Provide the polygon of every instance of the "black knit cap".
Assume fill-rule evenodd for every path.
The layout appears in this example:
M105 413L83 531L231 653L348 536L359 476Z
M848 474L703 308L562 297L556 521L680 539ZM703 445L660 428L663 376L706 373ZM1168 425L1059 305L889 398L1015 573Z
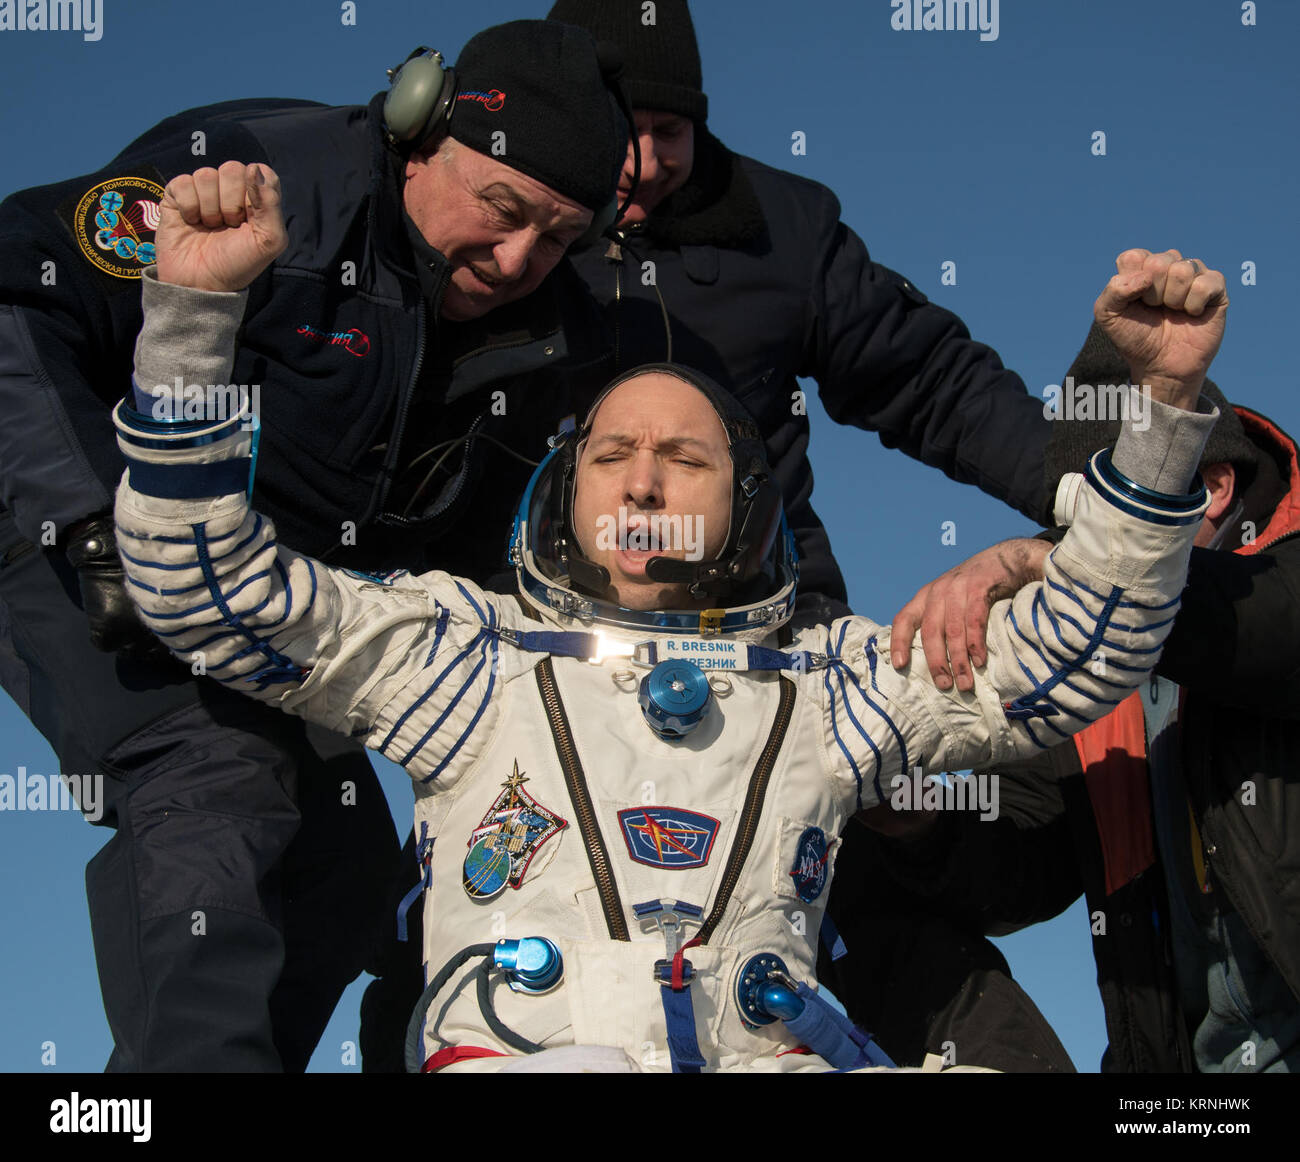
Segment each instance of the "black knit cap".
M1205 447L1199 466L1201 470L1215 463L1231 462L1237 474L1236 490L1239 495L1253 480L1258 462L1258 454L1233 407L1213 381L1207 378L1200 390L1203 396L1218 407L1220 413ZM1057 419L1045 454L1048 478L1054 482L1067 472L1081 472L1090 456L1098 450L1113 445L1120 431L1120 420ZM1128 363L1095 321L1082 348L1066 374L1077 385L1123 385L1131 382Z
M557 0L547 18L586 28L596 40L614 42L623 52L624 68L622 82L632 108L676 113L700 124L707 120L708 102L702 87L702 71L695 30L686 0L657 0L652 9L640 0Z
M560 23L534 20L509 22L480 32L465 45L456 63L457 91L448 131L450 137L543 183L555 192L597 212L613 200L624 160L628 129L600 69L595 43L586 31Z

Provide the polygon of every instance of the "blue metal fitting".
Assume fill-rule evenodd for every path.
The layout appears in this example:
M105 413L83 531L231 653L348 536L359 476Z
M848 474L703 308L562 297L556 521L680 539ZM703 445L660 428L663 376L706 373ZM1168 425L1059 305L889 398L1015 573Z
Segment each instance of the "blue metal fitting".
M558 984L563 974L563 960L558 947L547 938L525 938L518 940L499 940L494 950L494 967L503 971L511 990L532 994L544 993Z
M772 1024L776 1019L788 1020L802 1012L805 1003L795 994L795 986L782 959L774 953L762 953L752 957L741 966L736 980L735 995L742 1020L749 1028Z
M756 1001L757 1007L771 1016L784 1021L792 1020L803 1012L805 1003L792 989L774 979L769 978L759 989Z
M685 659L673 659L657 664L641 681L638 693L638 701L647 723L658 736L670 742L679 741L687 736L705 716L709 707L710 693L707 677L697 665Z

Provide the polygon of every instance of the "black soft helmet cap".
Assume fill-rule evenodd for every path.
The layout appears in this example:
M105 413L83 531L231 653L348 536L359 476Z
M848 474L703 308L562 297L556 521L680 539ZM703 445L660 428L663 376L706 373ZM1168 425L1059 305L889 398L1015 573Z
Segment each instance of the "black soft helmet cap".
M609 382L591 406L579 430L567 440L557 467L560 478L550 481L550 503L555 519L551 534L565 559L562 566L575 587L595 596L603 596L610 582L606 571L583 556L572 523L577 461L600 406L613 390L632 380L650 374L664 374L693 386L705 396L725 429L732 466L732 492L729 531L721 553L714 559L691 562L662 557L652 558L646 565L647 576L659 582L688 585L696 594L716 596L722 605L732 605L759 598L778 583L777 540L782 524L782 498L767 461L765 447L755 420L734 396L701 372L676 364L660 363L639 366Z
M598 41L610 41L621 48L625 64L623 82L632 107L679 114L699 124L707 120L708 100L703 90L701 62L696 33L687 0L658 0L653 9L641 0L555 0L547 19L583 27Z

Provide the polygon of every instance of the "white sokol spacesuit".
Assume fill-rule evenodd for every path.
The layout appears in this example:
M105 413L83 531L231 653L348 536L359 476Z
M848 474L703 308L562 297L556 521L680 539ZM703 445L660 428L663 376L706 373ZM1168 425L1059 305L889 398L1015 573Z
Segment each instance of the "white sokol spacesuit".
M1030 755L1108 712L1153 666L1177 608L1192 540L1206 506L1203 488L1186 494L1213 417L1155 405L1148 431L1125 430L1116 449L1061 486L1057 515L1072 528L1047 561L1046 578L992 609L987 658L971 694L935 688L917 646L907 671L891 669L887 630L862 616L783 634L794 602L794 564L754 429L712 385L680 372L709 397L727 429L735 471L731 534L717 575L742 576L721 609L635 614L581 591L584 562L568 527L576 437L563 441L535 475L514 533L521 597L490 594L442 572L373 578L326 567L278 545L272 523L250 510L245 490L252 437L245 422L156 424L125 403L115 416L129 468L117 497L118 544L144 620L186 661L201 653L210 678L366 742L412 775L423 878L427 1007L417 1059L428 1068L493 1069L525 1066L528 1050L589 1047L550 1061L638 1069L799 1071L829 1064L799 1049L837 837L850 814L883 802L912 769L952 770ZM146 319L137 351L137 384L211 377L229 364L243 296L205 296L206 319L227 316L195 345L190 292L145 280Z

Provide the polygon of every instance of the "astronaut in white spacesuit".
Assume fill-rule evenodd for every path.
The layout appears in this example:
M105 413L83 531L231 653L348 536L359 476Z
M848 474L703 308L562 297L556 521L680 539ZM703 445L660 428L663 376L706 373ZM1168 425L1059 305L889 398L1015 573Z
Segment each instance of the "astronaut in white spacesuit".
M994 606L974 692L936 689L920 654L902 671L891 666L887 629L856 615L789 634L798 571L756 427L724 390L680 367L644 368L612 383L575 431L558 437L523 498L512 541L520 594L494 595L445 573L367 577L329 568L278 546L271 523L250 510L245 489L253 434L241 420L156 422L143 411L152 384L220 382L228 374L246 286L275 254L276 183L270 174L236 229L164 221L157 240L226 273L227 292L192 289L185 261L144 277L145 320L136 352L136 395L114 413L128 468L117 498L118 545L144 619L182 660L201 655L211 678L366 742L412 775L424 894L426 994L411 1030L410 1062L427 1070L562 1068L785 1071L882 1066L889 1060L816 993L816 943L840 830L853 812L884 807L898 778L1027 756L1107 713L1152 667L1176 610L1193 538L1207 501L1194 471L1214 416L1196 413L1200 384L1221 338L1226 299L1222 276L1176 256L1125 252L1096 312L1153 396L1146 430L1131 428L1058 493L1058 518L1071 529L1048 559L1045 580Z

